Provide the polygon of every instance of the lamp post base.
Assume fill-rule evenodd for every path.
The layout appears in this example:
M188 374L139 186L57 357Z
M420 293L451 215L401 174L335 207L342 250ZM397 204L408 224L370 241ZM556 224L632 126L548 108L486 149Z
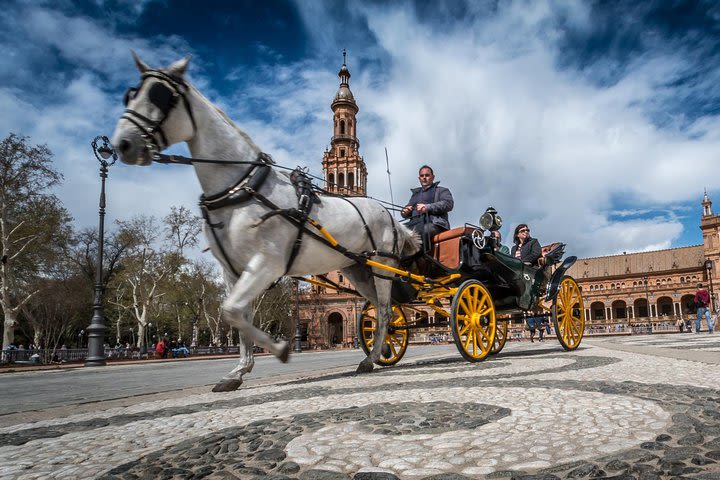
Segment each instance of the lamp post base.
M87 328L88 336L88 354L84 366L105 366L106 362L104 344L105 330L106 328L103 321L103 311L102 307L95 304L95 313L92 318L90 326Z
M297 353L298 353L302 352L301 342L301 338L300 325L296 324L295 334L294 339L294 347L293 351Z

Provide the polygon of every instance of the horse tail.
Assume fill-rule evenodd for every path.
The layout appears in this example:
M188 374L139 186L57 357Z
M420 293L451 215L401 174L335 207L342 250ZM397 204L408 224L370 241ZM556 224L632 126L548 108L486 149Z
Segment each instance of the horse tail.
M406 258L411 256L418 252L421 249L422 241L419 233L410 229L409 228L393 219L398 235L399 256L402 258Z

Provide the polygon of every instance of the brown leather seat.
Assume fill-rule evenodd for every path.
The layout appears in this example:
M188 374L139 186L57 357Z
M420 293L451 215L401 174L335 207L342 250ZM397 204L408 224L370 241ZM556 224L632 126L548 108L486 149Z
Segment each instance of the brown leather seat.
M449 269L458 269L460 262L460 238L464 235L471 235L475 229L470 227L459 227L442 232L434 236L432 240L432 255L434 259Z

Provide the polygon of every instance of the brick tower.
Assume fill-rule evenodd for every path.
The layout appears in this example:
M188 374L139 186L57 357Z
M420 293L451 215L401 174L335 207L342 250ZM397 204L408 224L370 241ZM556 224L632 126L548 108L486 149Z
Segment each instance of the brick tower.
M331 192L354 196L366 196L367 169L364 161L359 152L359 142L357 138L357 129L356 116L359 110L349 86L350 73L346 65L346 53L343 49L343 63L339 72L340 85L331 105L333 116L333 133L330 146L324 153L322 164L323 174L325 181L325 189Z

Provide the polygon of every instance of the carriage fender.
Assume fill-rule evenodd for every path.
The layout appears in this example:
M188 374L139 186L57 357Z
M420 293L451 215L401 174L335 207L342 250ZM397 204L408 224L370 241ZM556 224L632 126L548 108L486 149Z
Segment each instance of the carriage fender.
M557 294L558 289L561 281L567 270L576 262L577 258L576 256L570 256L565 259L560 266L556 269L551 278L549 282L547 291L545 301L549 301L553 299Z

